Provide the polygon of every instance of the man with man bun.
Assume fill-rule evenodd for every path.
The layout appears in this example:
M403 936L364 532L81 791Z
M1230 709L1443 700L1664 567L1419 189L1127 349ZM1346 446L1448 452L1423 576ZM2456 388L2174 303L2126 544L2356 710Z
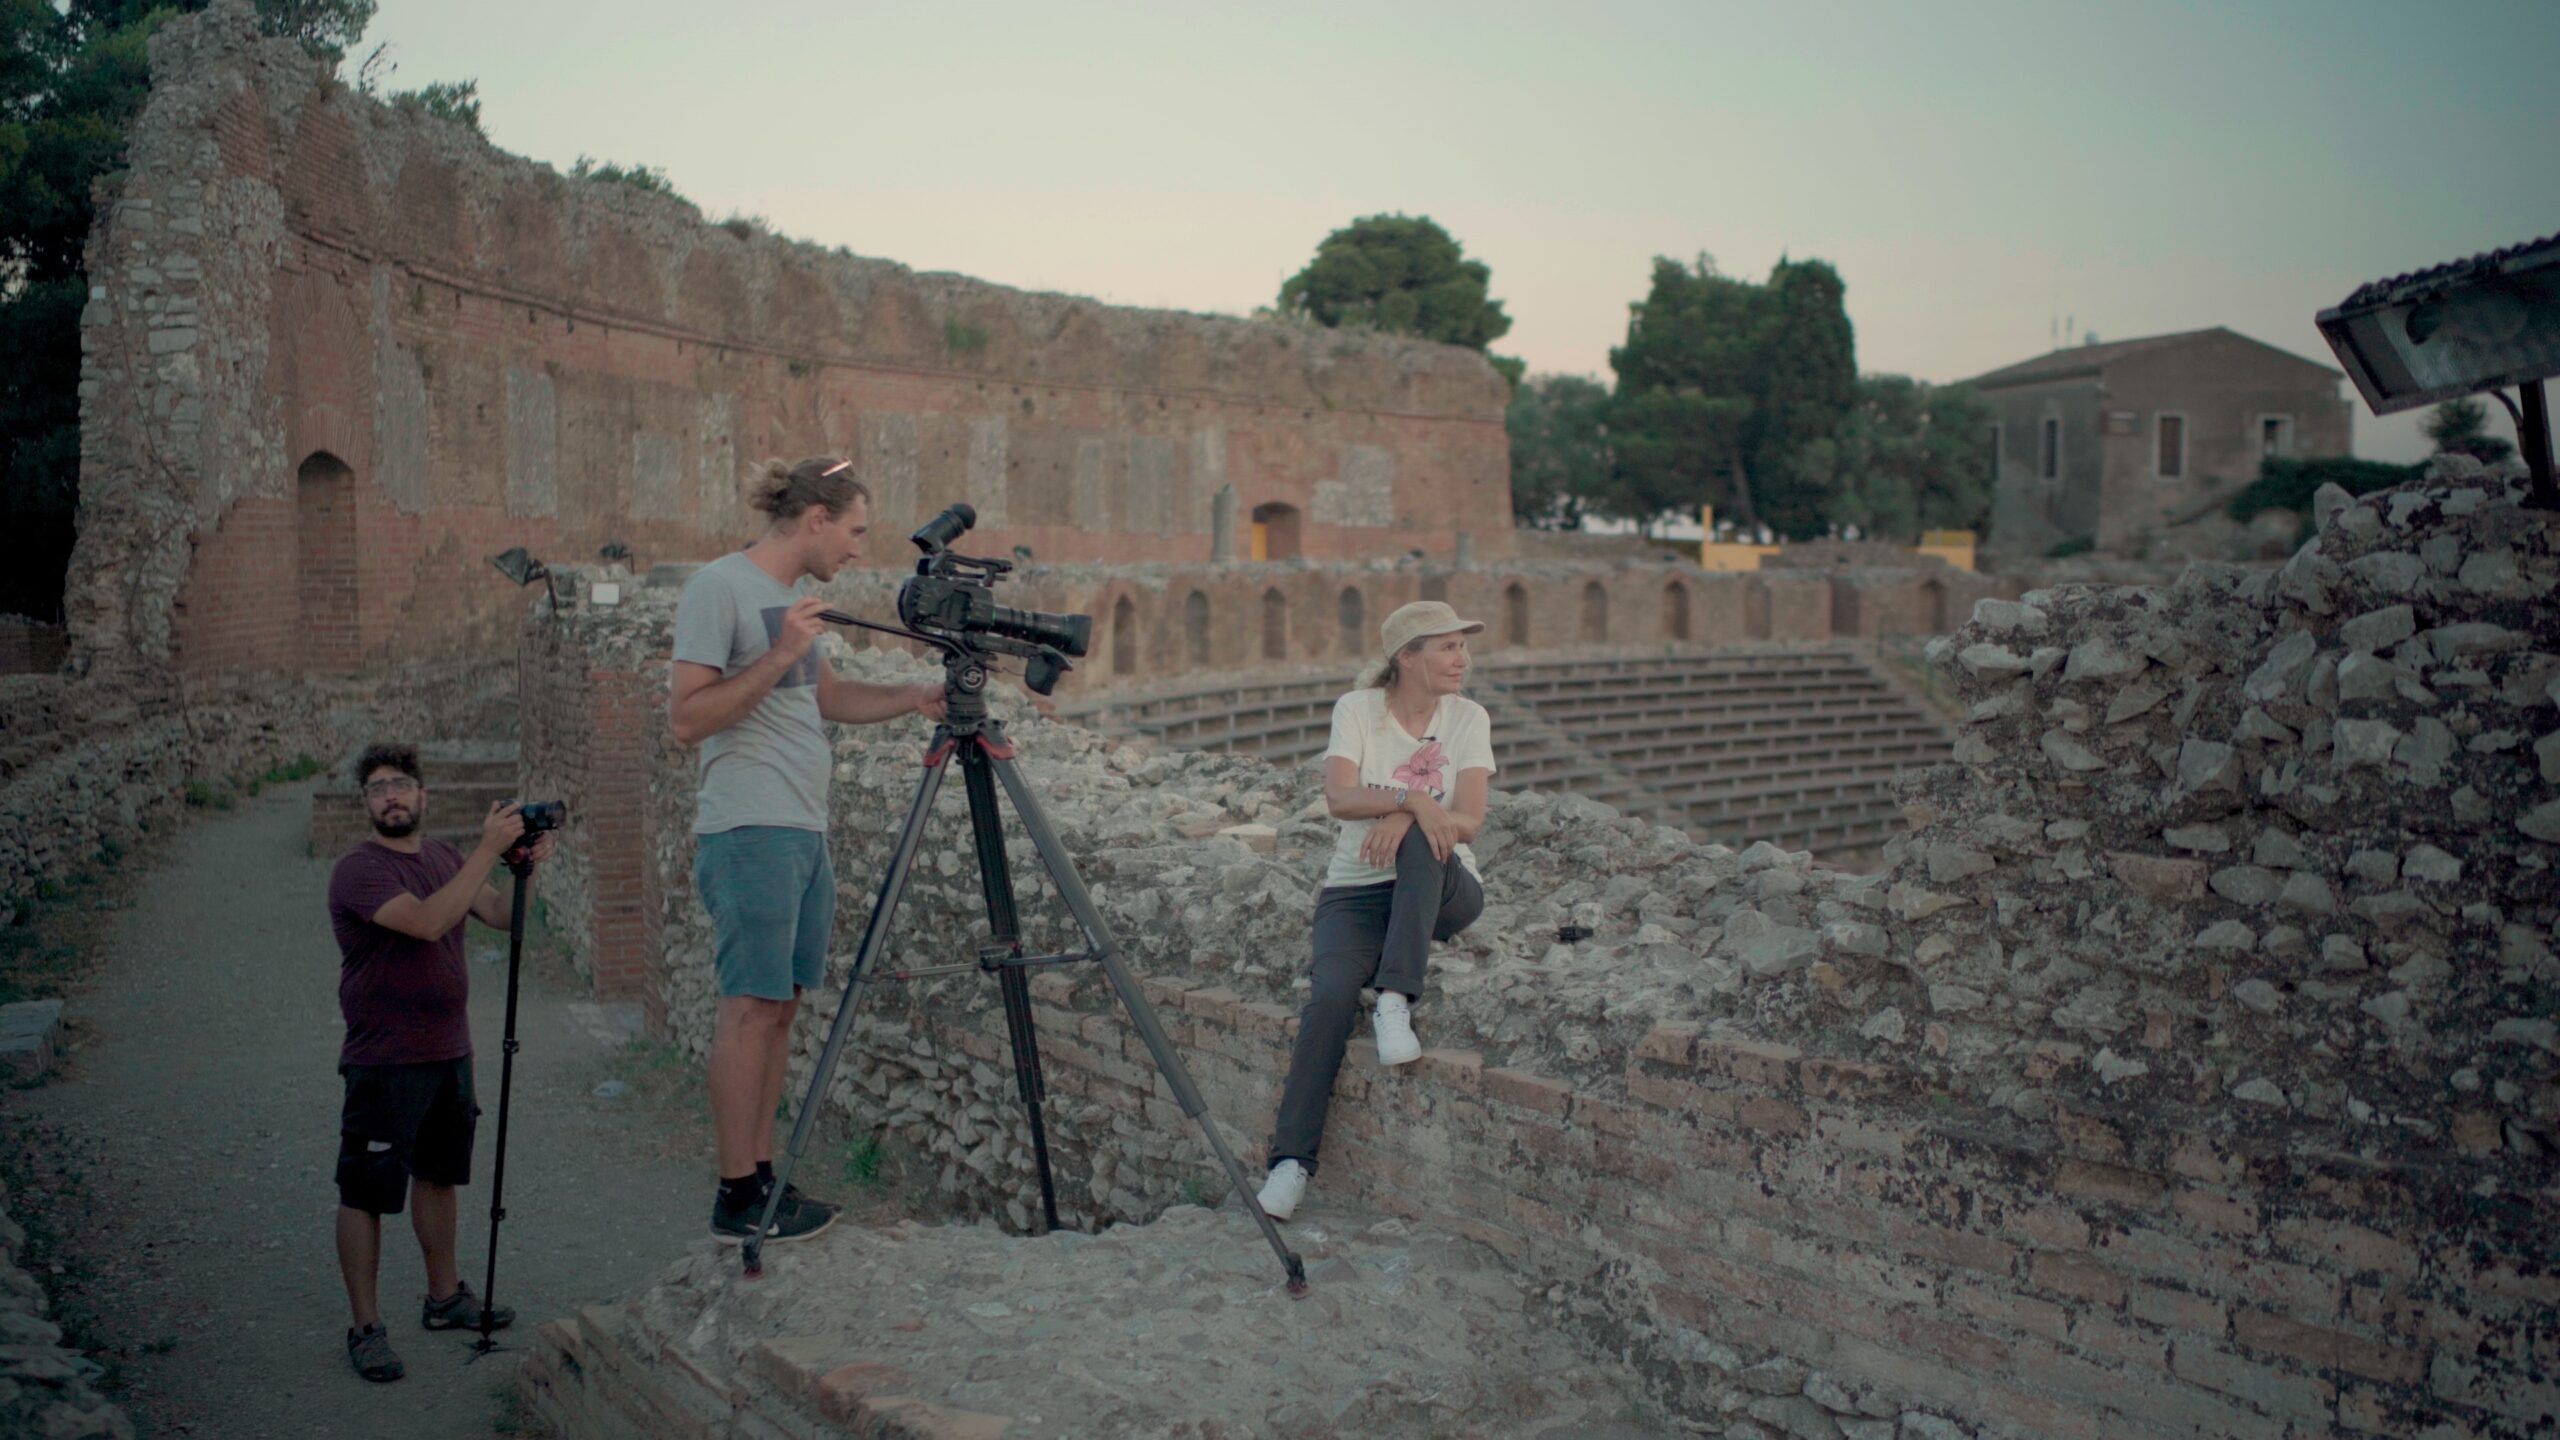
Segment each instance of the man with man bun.
M676 738L700 749L694 885L714 923L719 1002L708 1068L719 1179L709 1228L717 1240L740 1244L754 1233L773 1185L774 1120L785 1082L791 1029L801 993L823 982L836 890L826 844L828 783L833 762L823 723L871 724L918 714L939 720L945 707L940 685L881 686L839 678L815 650L825 601L807 590L860 557L868 525L868 494L843 457L821 456L790 465L768 461L756 474L749 503L770 520L763 537L703 567L682 590L675 621L669 711ZM836 1208L802 1195L787 1186L765 1239L804 1239L831 1224Z

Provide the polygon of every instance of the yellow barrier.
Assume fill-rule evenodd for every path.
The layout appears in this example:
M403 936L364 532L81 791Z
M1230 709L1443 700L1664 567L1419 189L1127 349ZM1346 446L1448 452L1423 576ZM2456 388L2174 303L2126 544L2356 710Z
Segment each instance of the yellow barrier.
M1707 537L1700 543L1699 564L1704 570L1726 572L1747 572L1761 568L1764 557L1780 553L1784 546L1775 544L1766 545L1714 540L1713 507L1701 507L1701 523ZM1975 569L1977 533L1967 530L1925 531L1911 553L1937 558L1955 568L1970 572Z

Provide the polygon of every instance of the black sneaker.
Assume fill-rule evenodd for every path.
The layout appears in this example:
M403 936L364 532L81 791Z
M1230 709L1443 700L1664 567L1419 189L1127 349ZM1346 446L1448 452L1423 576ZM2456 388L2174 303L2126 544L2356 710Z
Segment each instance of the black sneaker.
M405 1367L389 1343L385 1326L378 1322L359 1329L349 1329L346 1340L349 1358L357 1373L368 1382L382 1383L400 1380L405 1374Z
M796 1210L815 1213L822 1218L816 1228L805 1233L813 1234L835 1220L841 1212L841 1206L812 1198L801 1192L795 1184L786 1183L783 1192L782 1210L787 1211Z
M440 1301L429 1298L423 1302L422 1325L432 1331L465 1329L476 1330L480 1328L484 1307L477 1302L466 1282L458 1282L456 1293ZM486 1307L492 1330L508 1328L516 1316L511 1307Z
M793 1188L786 1187L782 1204L775 1207L774 1219L763 1235L767 1243L784 1242L810 1237L830 1226L836 1217L836 1208L798 1196ZM741 1244L753 1234L766 1204L761 1196L751 1204L733 1210L715 1198L710 1228L713 1238L727 1244Z

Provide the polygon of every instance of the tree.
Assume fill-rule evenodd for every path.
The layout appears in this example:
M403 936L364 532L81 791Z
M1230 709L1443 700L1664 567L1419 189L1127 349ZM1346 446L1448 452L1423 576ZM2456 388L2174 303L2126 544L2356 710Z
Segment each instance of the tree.
M1359 219L1326 237L1307 266L1283 283L1276 306L1281 313L1307 316L1328 327L1374 329L1483 350L1512 326L1499 301L1489 298L1490 270L1484 263L1466 259L1458 242L1428 217L1378 215Z
M82 254L93 219L92 184L123 163L126 132L149 94L147 40L171 15L203 9L208 0L0 0L0 611L58 617L76 510L78 471L79 316L88 296ZM293 38L315 55L337 61L373 15L374 0L261 0L257 7L267 33Z
M582 153L574 162L570 173L573 178L620 184L649 193L663 195L691 204L674 186L663 168L646 165L623 165L612 162L600 162Z
M481 121L481 109L475 78L457 82L432 82L418 89L398 92L391 96L391 103L402 108L417 110L431 116L465 125L476 134L485 134Z
M1782 535L1817 535L1824 527L1830 494L1796 481L1795 457L1811 445L1838 434L1861 397L1855 359L1853 331L1845 311L1845 285L1831 266L1819 260L1779 261L1760 298L1762 317L1753 340L1752 395L1756 404L1741 440L1751 474L1763 480L1755 498L1760 519Z
M1510 440L1513 509L1517 522L1537 529L1578 530L1586 513L1617 513L1612 492L1614 465L1608 426L1611 395L1601 382L1582 376L1546 375L1527 379L1516 388L1505 416Z
M2468 455L2484 464L2495 464L2508 458L2515 452L2511 443L2487 433L2487 413L2485 405L2476 398L2459 398L2436 405L2422 424L2422 431L2434 445L2435 453Z
M1991 498L1984 439L1993 421L1989 405L1967 386L1933 386L1899 375L1872 375L1858 381L1857 400L1835 435L1807 443L1792 460L1802 489L1827 496L1823 518L1834 525L1855 525L1869 535L1908 539L1925 529L1982 529L1987 522Z
M1805 447L1836 432L1855 394L1854 349L1837 273L1821 261L1780 262L1766 286L1725 276L1703 254L1692 266L1658 257L1646 300L1632 305L1626 343L1610 352L1618 383L1612 426L1623 501L1660 510L1709 504L1746 526L1768 523L1795 535L1819 531L1827 494L1805 491L1794 458Z

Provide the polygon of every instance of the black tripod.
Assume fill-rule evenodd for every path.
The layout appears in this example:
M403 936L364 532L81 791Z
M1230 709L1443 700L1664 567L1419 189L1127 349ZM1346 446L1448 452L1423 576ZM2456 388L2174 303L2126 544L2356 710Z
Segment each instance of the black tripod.
M520 969L530 880L534 867L531 851L532 836L523 837L505 853L504 862L514 879L509 926L509 953L503 1030L501 1086L491 1184L490 1231L477 1341L472 1345L472 1359L500 1348L492 1337L496 1307L494 1299L498 1249L498 1231L505 1214L502 1202L510 1104L513 1060L520 1046L516 1035Z
M748 1278L762 1274L761 1250L850 1032L857 993L885 943L931 809L951 760L959 758L992 937L974 962L889 973L888 979L915 979L976 969L997 975L1019 1090L1026 1111L1041 1191L1044 1232L1058 1223L1042 1108L1044 1097L1026 970L1035 967L1095 960L1102 968L1184 1113L1197 1123L1235 1191L1283 1265L1291 1294L1305 1293L1304 1266L1260 1207L1245 1172L1207 1115L1207 1106L1136 982L1069 857L1014 763L1015 750L986 708L987 665L980 655L958 643L826 612L822 618L921 640L944 650L946 717L933 734L916 798L906 816L816 1068L754 1236L743 1242L742 1265ZM995 803L999 781L1090 948L1081 952L1042 956L1023 955L1003 831Z

